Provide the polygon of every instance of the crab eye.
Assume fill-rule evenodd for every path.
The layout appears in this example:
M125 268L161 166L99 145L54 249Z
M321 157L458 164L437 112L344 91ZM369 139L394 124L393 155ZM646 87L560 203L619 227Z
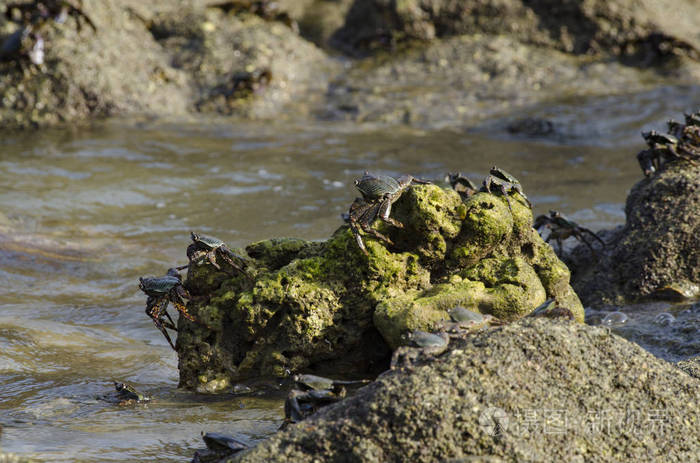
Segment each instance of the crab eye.
M359 184L359 180L355 179L357 180L354 180L354 185L358 185Z

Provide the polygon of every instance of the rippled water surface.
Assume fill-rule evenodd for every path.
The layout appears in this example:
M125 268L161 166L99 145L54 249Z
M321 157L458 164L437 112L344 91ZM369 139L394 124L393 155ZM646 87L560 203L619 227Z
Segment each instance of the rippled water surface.
M118 121L94 128L4 135L0 142L0 376L0 449L34 456L40 461L187 461L200 445L200 431L234 432L254 442L277 429L283 414L281 396L205 396L177 390L177 358L144 313L144 298L137 287L138 276L161 274L172 265L186 263L185 250L190 229L218 236L234 246L280 235L324 240L341 224L340 215L357 195L351 182L365 170L391 174L407 173L439 181L447 171L460 170L478 182L495 163L518 176L538 213L557 208L592 230L624 223L623 203L630 187L642 176L634 156L642 147L639 130L662 126L664 119L698 103L698 88L662 88L651 94L574 102L537 108L512 118L532 115L552 120L555 132L532 139L505 131L510 120L489 121L476 128L425 132L408 128L387 129L322 123L278 126L270 123L169 123ZM154 398L151 404L121 407L97 399L113 389L113 381L127 381ZM649 306L631 338L651 337L667 327L653 317L674 308ZM673 360L687 356L696 348L682 342L678 349L664 347L651 351ZM674 311L677 319L696 316L695 308Z

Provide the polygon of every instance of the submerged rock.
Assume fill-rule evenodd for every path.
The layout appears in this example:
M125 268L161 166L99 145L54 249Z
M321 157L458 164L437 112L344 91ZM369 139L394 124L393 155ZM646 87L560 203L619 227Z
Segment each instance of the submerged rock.
M604 328L538 319L528 319L508 326L485 331L454 343L453 350L437 358L429 356L417 361L410 372L394 372L385 374L351 398L322 410L305 421L276 434L245 453L226 461L247 462L288 462L337 461L349 462L522 461L616 461L631 460L678 462L693 461L700 452L700 409L697 399L699 381Z
M392 248L366 234L364 239L369 255L362 254L348 226L342 226L326 242L314 243L288 239L262 241L246 248L251 259L248 271L253 275L254 283L241 276L233 278L209 265L190 265L186 286L193 296L187 307L198 323L180 319L177 344L181 386L211 391L228 387L231 382L257 376L284 376L304 368L378 372L388 364L389 351L401 345L401 334L416 330L431 331L450 318L448 311L457 305L509 321L522 317L549 298L556 298L559 304L570 309L579 321L583 321L583 308L569 284L569 271L532 228L532 211L517 194L511 196L512 214L504 197L480 192L463 201L457 192L434 185L411 186L393 206L392 216L405 226L401 229L378 222L377 229L394 241Z
M626 223L623 227L604 233L606 248L600 255L592 255L588 249L581 245L574 249L567 259L573 273L572 283L586 305L622 304L651 298L666 299L686 298L691 299L700 297L700 203L700 165L680 161L666 164L662 170L640 181L632 189L626 201Z

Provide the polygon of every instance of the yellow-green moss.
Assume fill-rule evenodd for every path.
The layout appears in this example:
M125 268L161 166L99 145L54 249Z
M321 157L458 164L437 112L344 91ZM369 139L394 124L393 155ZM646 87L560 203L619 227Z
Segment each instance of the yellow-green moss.
M484 298L486 289L483 283L464 280L455 284L441 284L424 291L412 291L391 299L385 300L377 305L373 318L375 326L393 349L401 345L401 334L418 329L431 330L440 320L449 320L448 310L458 305L479 312L479 302Z
M379 221L374 225L395 243L391 246L363 233L363 238L368 254L361 252L348 226L343 224L326 242L316 243L285 239L258 242L248 247L255 283L246 282L242 277L231 278L208 265L191 267L188 282L211 293L209 299L189 302L194 313L199 313L204 324L184 323L180 346L182 383L186 385L202 370L197 368L197 356L210 377L228 375L232 380L261 375L282 375L322 362L342 359L357 365L369 362L372 354L398 346L405 331L417 329L432 330L438 321L448 319L448 309L459 305L509 321L528 313L553 293L576 306L575 296L568 284L569 272L531 228L532 214L518 195L511 195L512 214L503 196L479 192L465 201L454 191L433 185L417 185L408 189L394 205L391 216L404 225L402 229ZM376 345L377 330L387 344ZM361 355L365 358L344 359L344 355ZM373 346L365 344L369 338L375 339ZM197 344L206 335L206 343Z

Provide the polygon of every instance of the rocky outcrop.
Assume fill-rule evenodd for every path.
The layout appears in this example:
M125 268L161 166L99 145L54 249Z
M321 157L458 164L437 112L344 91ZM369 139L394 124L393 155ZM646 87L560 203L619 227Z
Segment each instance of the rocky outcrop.
M186 285L193 297L187 309L197 320L196 324L180 318L177 344L181 386L206 390L224 390L231 382L257 376L283 376L301 369L321 370L331 365L334 371L379 371L386 366L390 351L402 343L401 334L416 329L433 330L440 321L449 319L448 310L457 304L508 321L519 319L548 298L555 297L561 305L570 308L579 321L583 321L583 308L569 284L569 271L532 228L531 210L517 194L511 196L512 214L504 197L480 192L463 201L457 192L434 185L414 185L404 192L392 209L392 217L405 225L401 229L378 222L378 230L394 241L392 247L365 235L368 256L361 252L348 226L342 226L326 242L280 239L254 243L247 248L252 282L242 276L231 277L209 265L190 265Z
M243 12L235 13L207 6L210 2L195 0L184 2L150 1L82 1L84 12L96 26L95 31L79 17L69 16L63 24L51 19L45 22L39 31L45 43L44 64L34 65L25 57L5 57L0 63L0 123L4 127L42 126L103 116L129 114L180 116L198 112L237 114L253 117L276 115L295 96L301 97L308 88L324 88L326 79L324 70L329 64L322 52L280 21L271 21ZM0 18L0 40L5 40L21 27L16 23L7 21L3 14ZM8 2L0 1L0 12L5 11Z
M586 305L622 304L651 298L666 299L692 299L700 296L700 203L700 166L681 161L667 164L664 169L640 181L632 188L626 203L626 222L624 226L602 234L606 242L606 250L593 254L584 246L578 246L566 260L573 272L573 285Z
M252 118L301 117L434 127L471 124L493 116L503 116L517 108L572 95L605 95L646 90L661 84L696 83L700 72L696 27L699 11L689 0L679 2L644 0L561 2L550 0L483 0L467 2L414 0L399 2L379 0L335 1L315 0L268 2L241 2L236 6L216 7L204 0L139 2L135 0L84 0L82 9L97 27L94 31L85 21L70 15L63 24L49 18L39 30L45 45L43 64L33 65L27 55L32 44L31 34L19 57L12 55L11 36L22 28L0 14L0 122L5 127L35 127L90 120L111 115L151 115L178 119L201 113ZM381 51L370 59L334 61L312 43L328 49L328 42L352 56ZM278 11L263 18L256 8ZM0 0L0 13L10 2Z
M351 398L327 407L308 419L272 436L251 450L225 461L247 462L398 462L473 461L488 462L557 461L587 461L616 462L630 459L657 462L682 462L694 460L700 452L700 410L697 399L698 380L604 328L539 319L529 320L488 330L453 343L452 350L437 358L425 355L404 371L396 370L382 376Z
M700 56L700 40L695 32L700 15L693 1L619 0L612 2L604 0L571 1L545 0L476 0L465 2L446 0L412 0L397 2L381 0L356 0L349 12L344 27L338 30L333 39L340 48L353 51L388 45L404 40L429 40L459 35L505 35L524 43L546 46L575 54L611 54L630 62L646 65L676 56L687 56L697 60Z
M330 118L430 127L467 125L565 95L603 95L643 91L662 82L672 75L674 83L694 84L700 75L699 46L695 25L700 19L700 12L691 1L680 2L645 0L563 2L554 0L483 0L464 2L441 0L413 0L398 2L379 0L356 0L348 13L345 25L332 37L332 44L353 56L371 56L336 79L331 84L325 115ZM642 72L650 67L655 72Z

